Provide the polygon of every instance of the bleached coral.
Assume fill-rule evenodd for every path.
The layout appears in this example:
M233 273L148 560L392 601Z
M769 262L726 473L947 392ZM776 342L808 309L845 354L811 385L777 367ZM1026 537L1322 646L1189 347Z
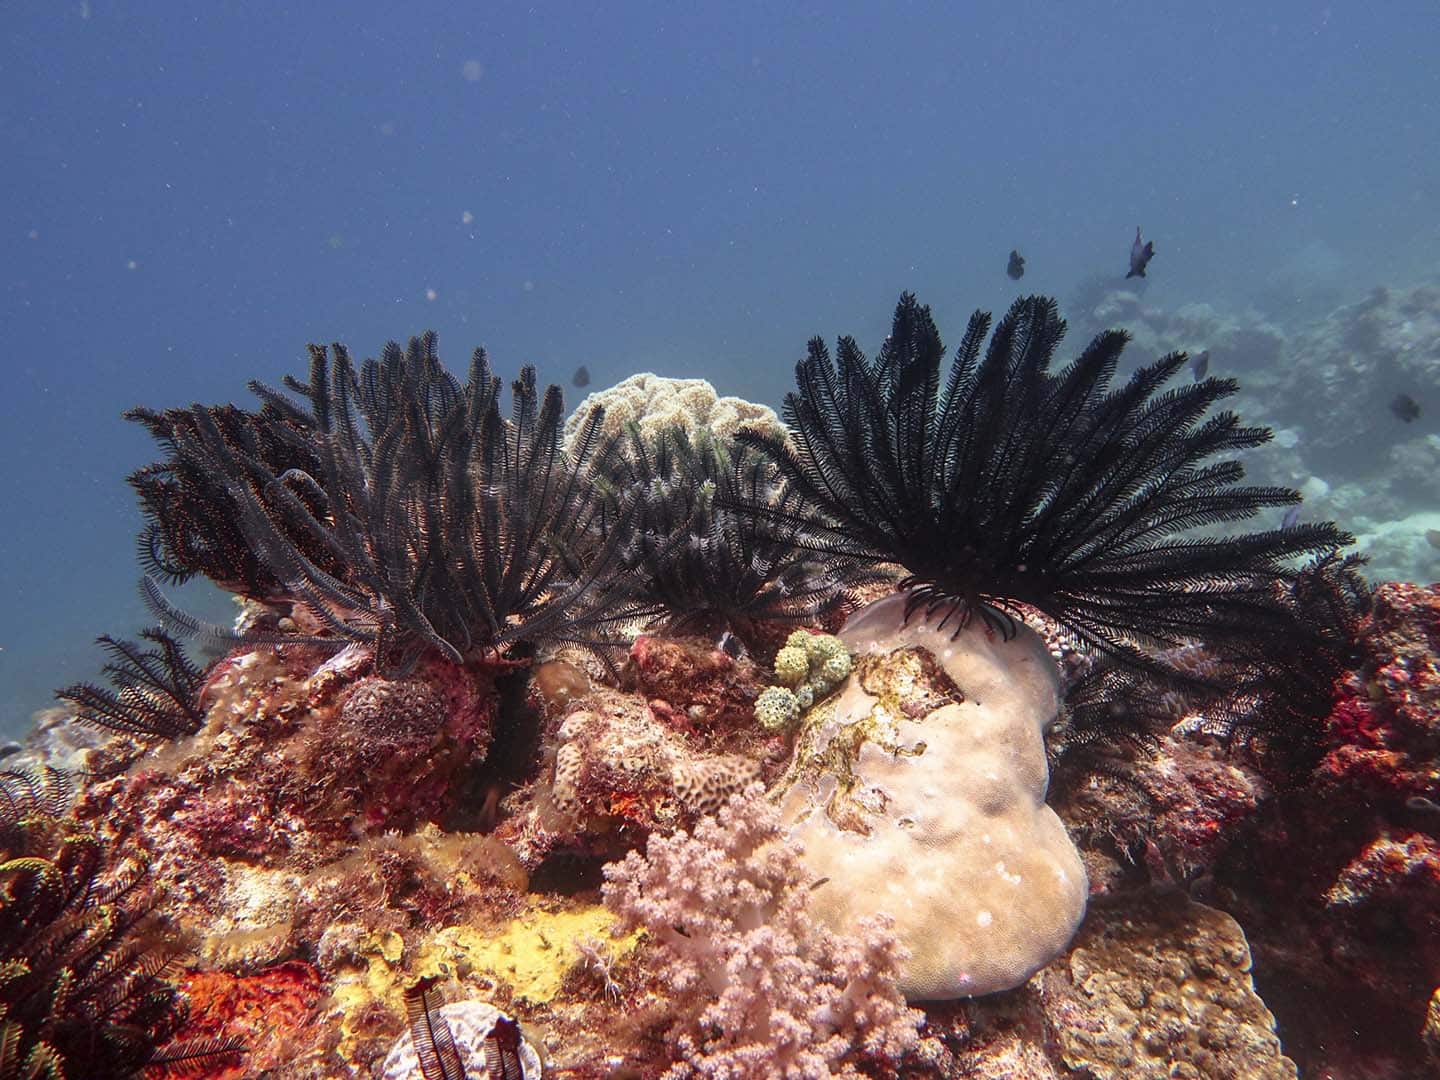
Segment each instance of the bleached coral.
M676 379L640 372L607 389L590 394L567 420L564 429L565 446L568 452L584 420L596 405L605 409L601 432L605 438L622 433L630 422L638 423L642 437L650 437L659 431L678 426L691 435L706 429L719 440L727 439L741 426L756 426L783 434L786 429L772 408L731 396L720 397L708 381L701 379Z
M670 1032L677 1061L665 1075L670 1080L694 1077L734 1080L782 1076L804 1080L835 1077L859 1078L862 1062L894 1065L917 1047L920 1013L907 1008L895 985L904 956L885 917L865 920L854 937L837 935L817 925L807 913L811 889L796 844L784 837L778 815L757 783L729 800L717 817L703 817L692 832L651 836L644 856L636 852L605 868L604 897L627 929L643 925L666 952L662 976L671 991L694 1002Z

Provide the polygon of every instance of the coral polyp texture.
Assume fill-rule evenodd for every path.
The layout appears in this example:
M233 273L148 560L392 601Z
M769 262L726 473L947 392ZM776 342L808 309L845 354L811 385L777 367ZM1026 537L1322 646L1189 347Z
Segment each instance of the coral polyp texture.
M919 1013L906 1007L895 980L905 956L884 917L866 919L847 935L836 934L812 921L807 905L815 883L758 784L730 798L716 816L703 817L691 832L650 838L643 856L636 851L606 868L605 900L627 927L644 926L661 950L661 979L677 1001L678 1018L668 1034L676 1060L665 1076L760 1080L776 1076L857 1078L869 1074L865 1066L895 1068L917 1048Z
M183 948L163 937L154 915L155 901L141 865L116 860L94 832L63 816L70 792L62 777L4 771L0 776L0 1076L71 1078L181 1075L228 1064L240 1055L240 1043L230 1038L171 1042L185 1024L186 1007L175 986L164 978Z

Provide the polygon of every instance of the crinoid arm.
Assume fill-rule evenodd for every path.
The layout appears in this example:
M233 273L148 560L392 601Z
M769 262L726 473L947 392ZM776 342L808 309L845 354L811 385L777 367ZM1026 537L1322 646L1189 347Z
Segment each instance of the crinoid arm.
M1235 414L1210 410L1238 389L1234 380L1212 378L1169 387L1187 360L1178 353L1143 366L1118 387L1111 385L1127 335L1103 332L1058 372L1050 364L1066 330L1053 299L1022 297L993 328L986 313L974 314L942 382L943 345L929 310L905 293L896 307L891 334L873 361L849 338L841 338L833 355L817 337L796 369L797 387L784 401L791 437L743 430L737 439L764 455L806 503L800 535L813 548L904 567L914 609L944 609L957 632L977 615L1002 634L1021 604L1040 609L1091 647L1126 665L1150 666L1153 652L1197 639L1244 655L1293 624L1294 615L1274 602L1274 590L1293 578L1295 559L1337 551L1352 539L1329 522L1248 533L1235 527L1264 509L1294 504L1300 496L1287 488L1242 485L1243 467L1229 455L1266 443L1269 430L1241 426ZM1196 533L1219 524L1228 527L1220 536Z

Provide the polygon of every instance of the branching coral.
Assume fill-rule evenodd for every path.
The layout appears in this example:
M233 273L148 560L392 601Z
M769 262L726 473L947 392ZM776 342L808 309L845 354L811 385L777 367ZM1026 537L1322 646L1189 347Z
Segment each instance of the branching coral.
M501 416L499 383L483 350L476 350L465 385L442 368L431 333L355 367L344 347L312 346L309 382L287 378L286 385L302 402L256 382L250 387L264 401L268 423L225 429L214 410L195 406L187 423L172 423L166 431L176 470L209 476L208 505L220 507L280 594L300 603L332 639L375 643L381 672L406 672L427 647L457 663L473 651L502 649L521 639L596 640L631 613L619 593L615 547L592 543L599 506L586 472L602 417L594 413L568 456L560 447L562 404L558 386L539 394L533 368L525 368L514 385L511 417ZM173 623L196 629L148 583L147 598ZM267 454L266 436L280 439L291 455Z
M837 1076L859 1078L861 1062L895 1064L916 1047L919 1013L906 1008L894 982L902 956L885 919L867 920L857 938L843 938L815 924L807 913L809 887L795 844L784 837L778 816L757 784L731 798L716 817L703 817L690 834L652 835L643 856L635 852L606 868L605 900L629 928L644 926L665 948L663 978L672 991L696 1002L672 1032L678 1055L666 1077L753 1078L784 1076L807 1080Z
M1049 362L1066 329L1053 301L1039 296L1018 299L984 345L991 318L974 314L941 387L942 341L928 310L906 293L897 305L891 334L873 362L848 338L840 339L834 358L820 339L813 339L784 407L794 441L743 429L736 438L764 453L813 509L803 515L803 542L827 553L903 565L912 608L942 611L957 629L977 615L1004 634L1022 604L1039 608L1088 645L1128 665L1157 670L1148 652L1197 639L1248 658L1306 629L1276 593L1295 577L1290 559L1337 549L1351 540L1331 523L1308 523L1270 530L1198 537L1196 528L1244 521L1262 509L1294 504L1300 496L1286 488L1242 486L1243 467L1235 460L1212 460L1268 441L1268 429L1241 427L1233 412L1206 413L1238 388L1233 380L1211 378L1165 390L1187 362L1179 353L1143 366L1118 388L1110 384L1127 337L1118 331L1101 334L1071 364L1053 373Z

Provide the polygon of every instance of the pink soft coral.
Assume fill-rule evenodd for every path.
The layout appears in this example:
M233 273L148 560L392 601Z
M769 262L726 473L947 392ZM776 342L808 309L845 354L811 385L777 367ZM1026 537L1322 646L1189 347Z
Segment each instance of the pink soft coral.
M715 1080L857 1078L864 1063L891 1067L919 1044L917 1028L924 1015L907 1007L894 982L902 954L885 917L866 921L857 937L841 937L811 922L807 912L809 891L824 884L806 882L798 846L783 835L778 815L758 784L733 797L717 816L702 818L691 834L651 835L644 857L636 852L606 867L605 900L629 928L644 926L666 951L662 976L671 990L696 1002L671 1032L678 1059L666 1075L671 1080L693 1077Z

